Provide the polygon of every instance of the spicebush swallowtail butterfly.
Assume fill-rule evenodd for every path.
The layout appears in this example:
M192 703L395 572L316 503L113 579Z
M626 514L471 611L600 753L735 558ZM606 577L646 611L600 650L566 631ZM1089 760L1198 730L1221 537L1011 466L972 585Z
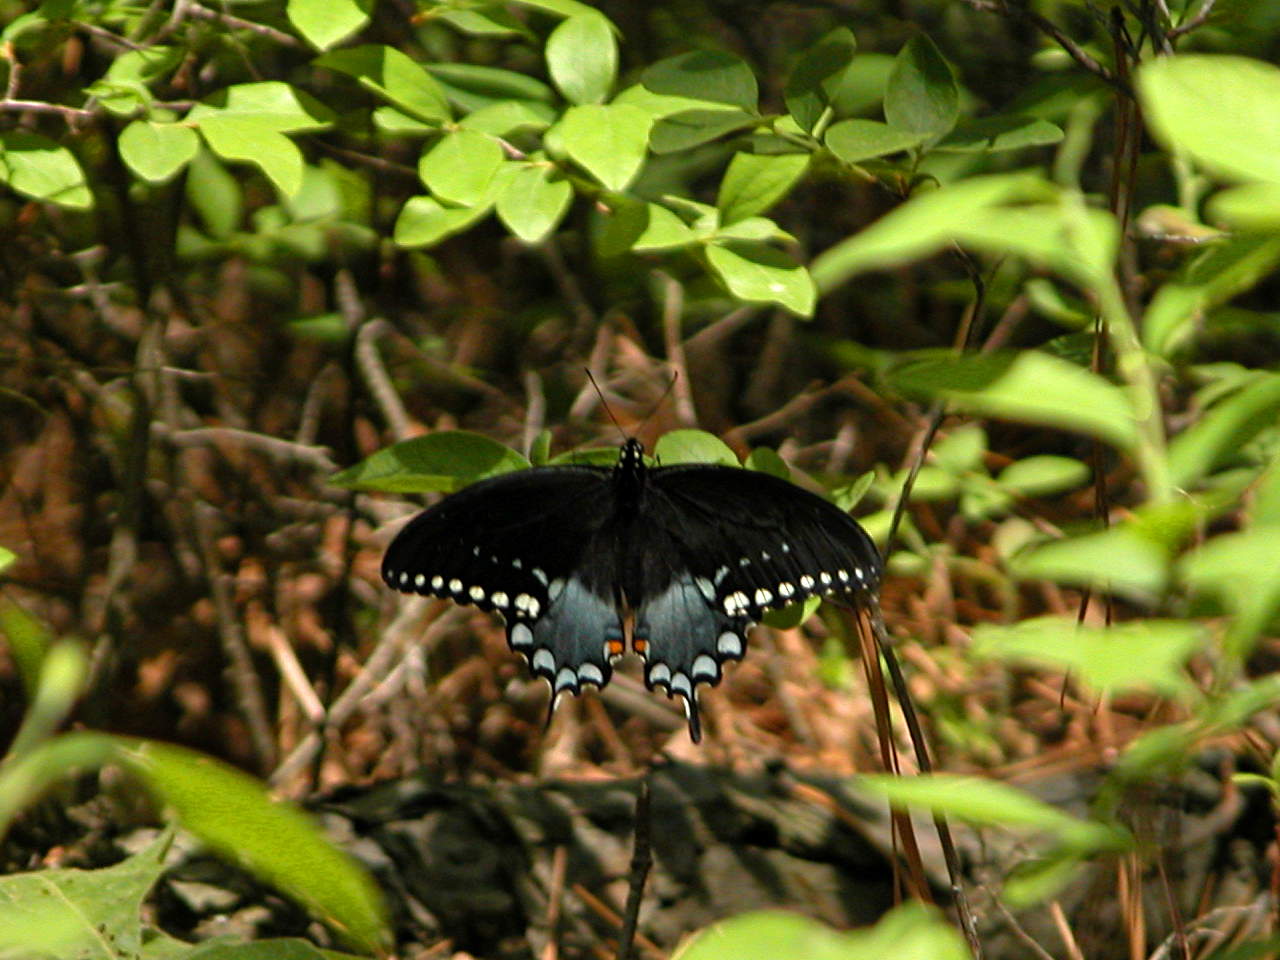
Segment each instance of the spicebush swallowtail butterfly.
M729 466L694 464L648 467L640 441L631 438L622 444L616 466L545 466L503 474L470 485L412 519L394 539L383 559L382 576L389 586L403 592L434 595L503 615L509 643L552 688L552 710L561 693L609 683L612 660L624 653L624 618L632 615L631 648L645 660L645 685L682 698L692 740L701 740L696 688L719 683L724 662L744 657L747 632L765 612L820 595L854 600L877 588L882 566L877 549L862 527L832 503L773 475Z

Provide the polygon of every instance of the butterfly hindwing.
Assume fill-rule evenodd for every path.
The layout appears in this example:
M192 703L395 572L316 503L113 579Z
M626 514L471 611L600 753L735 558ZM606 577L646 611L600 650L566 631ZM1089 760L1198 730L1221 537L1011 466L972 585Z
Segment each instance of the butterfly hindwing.
M608 516L611 502L610 470L590 467L564 467L521 471L479 481L411 519L389 547L381 567L384 580L396 590L438 596L502 614L511 648L525 656L535 674L548 678L557 694L566 688L577 694L583 682L603 686L611 675L607 648L621 646L622 626L607 585L609 570L596 568L600 577L585 577L580 570Z
M697 684L718 684L723 663L744 656L748 631L768 609L784 607L814 595L854 597L875 587L880 575L880 559L874 544L857 523L825 499L767 474L729 467L689 465L655 469L650 476L647 512L655 528L644 533L647 549L679 560L669 564L668 581L661 589L649 583L636 617L636 646L646 659L646 684L683 697L693 739L698 739ZM652 577L660 578L662 571L649 570Z

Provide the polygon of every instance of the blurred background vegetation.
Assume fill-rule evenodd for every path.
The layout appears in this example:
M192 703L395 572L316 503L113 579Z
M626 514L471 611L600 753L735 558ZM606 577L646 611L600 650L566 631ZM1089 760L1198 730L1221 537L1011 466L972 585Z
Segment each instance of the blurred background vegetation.
M619 59L586 6L549 2L0 2L0 544L14 555L4 575L6 596L58 635L89 650L88 678L72 717L78 726L180 742L261 775L290 797L426 769L449 777L592 776L636 771L656 748L691 758L681 718L632 678L573 702L548 733L541 729L546 690L507 649L500 627L474 610L416 601L402 606L377 578L380 552L413 503L403 496L342 489L328 479L392 442L459 427L499 440L526 454L617 443L602 406L649 445L670 429L696 427L720 435L738 455L773 447L794 470L797 481L845 494L857 476L874 475L858 512L882 542L906 472L933 440L893 556L881 603L942 768L1026 782L1107 768L1144 733L1178 730L1173 752L1190 760L1208 732L1221 733L1215 775L1267 771L1279 741L1273 721L1209 716L1217 698L1269 673L1275 655L1274 603L1256 606L1176 558L1214 534L1232 534L1274 505L1277 401L1269 394L1229 416L1203 469L1176 471L1198 506L1178 514L1145 515L1159 445L1105 449L1105 428L968 399L992 420L949 415L933 438L931 402L966 408L951 372L894 378L921 350L1045 355L1133 386L1124 357L1143 356L1159 421L1169 436L1190 432L1224 398L1265 389L1280 356L1274 215L1260 225L1209 216L1202 201L1221 183L1267 179L1223 172L1165 126L1153 139L1136 99L1134 77L1143 64L1175 51L1232 54L1274 64L1280 51L1280 5L1244 0L602 3ZM838 618L820 617L788 630L757 630L750 654L707 696L715 737L700 756L715 763L777 757L842 775L879 766L872 710ZM1036 170L1036 198L1054 189L1110 212L1119 225L1115 277L1145 347L1115 361L1117 334L1095 326L1099 295L1062 253L1038 260L1013 243L959 247L940 241L860 268L832 252L905 202L976 176ZM1045 654L1032 641L994 640L1000 665L972 657L973 629L1057 615L1091 623L1173 617L1207 630L1138 649L1126 672ZM749 68L759 101L725 122L694 102L695 119L656 104L658 66L694 49L731 53ZM422 161L463 128L493 135L548 208L521 208L522 188L461 202L455 167ZM614 182L583 133L548 126L583 104L629 97L648 111L635 172ZM835 121L890 119L883 100L905 61L920 79L919 95L946 128L925 129L881 150L825 134ZM1062 566L1019 571L1013 558L1025 546L1140 518L1156 558L1105 545ZM728 234L730 164L750 158L805 157L789 181L772 190L746 238ZM819 119L798 123L797 66L842 28L857 38L817 95ZM17 732L27 707L19 655L0 645L0 731ZM646 244L619 225L628 203L664 205L680 238ZM1142 320L1159 291L1185 290L1190 307L1167 307L1158 340ZM548 41L566 23L584 24L585 65ZM393 78L398 61L364 59L355 50L400 50L430 77ZM1253 611L1248 636L1223 650L1223 616ZM703 95L679 72L666 96ZM1275 579L1246 582L1254 597L1273 596Z

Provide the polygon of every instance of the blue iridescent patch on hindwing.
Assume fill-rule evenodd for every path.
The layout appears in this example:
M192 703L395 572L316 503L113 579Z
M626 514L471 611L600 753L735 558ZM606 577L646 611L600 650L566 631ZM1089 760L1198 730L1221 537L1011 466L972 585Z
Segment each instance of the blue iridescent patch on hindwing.
M646 661L645 680L648 689L659 687L682 699L693 742L700 741L701 732L696 687L703 683L714 686L721 680L721 666L725 661L741 659L746 650L746 633L753 623L746 617L728 615L715 608L715 589L709 581L686 573L659 593L644 600L636 614L633 640Z
M613 602L597 595L576 575L564 580L550 581L547 592L548 605L533 612L516 610L508 617L507 635L511 648L525 657L534 673L545 678L551 683L553 693L552 710L561 692L568 691L577 695L585 683L601 688L611 679L610 648L621 649L623 634L621 619Z

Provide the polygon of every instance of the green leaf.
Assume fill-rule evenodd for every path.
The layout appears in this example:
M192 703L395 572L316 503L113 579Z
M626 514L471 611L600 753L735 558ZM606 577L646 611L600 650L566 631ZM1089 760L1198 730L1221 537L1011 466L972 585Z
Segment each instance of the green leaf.
M1123 828L1075 818L1021 791L1002 783L971 776L939 773L907 777L883 774L858 776L853 780L856 784L884 797L896 806L924 809L980 826L1030 829L1050 834L1060 842L1078 848L1102 851L1123 850L1132 844Z
M747 64L734 55L722 51L704 50L686 53L657 62L646 69L642 75L641 81L648 90L658 94L684 97L736 106L748 112L755 112L758 100L758 89L755 75Z
M788 111L802 130L811 134L825 109L829 107L835 95L844 83L854 59L856 40L852 31L845 27L840 27L828 33L802 55L792 72L786 86L784 96Z
M301 188L303 175L303 159L296 145L287 137L275 130L271 122L252 117L226 116L207 116L200 121L199 130L209 147L224 160L249 162L259 167L284 196L294 195Z
M317 49L325 50L364 27L368 22L373 0L287 0L286 13L294 28Z
M888 79L884 100L884 115L890 126L934 138L946 133L956 124L959 108L959 89L950 66L929 37L921 32L912 37L899 52Z
M1207 644L1208 636L1203 627L1195 622L1153 619L1123 623L1104 628L1079 625L1073 617L1042 617L1011 625L982 624L973 631L973 648L976 655L1071 672L1095 693L1133 689L1149 689L1172 696L1186 696L1194 690L1181 668L1187 659Z
M789 466L775 450L765 447L759 447L752 450L748 455L744 464L747 468L770 474L784 480L791 480L791 471Z
M186 200L199 215L206 231L216 239L226 240L235 232L243 217L243 196L239 183L214 156L210 151L201 149L192 160L185 185Z
M744 301L776 303L801 316L811 317L818 294L807 270L784 253L766 245L733 242L728 244L715 243L706 247L707 260L716 274L734 296Z
M313 64L352 76L363 86L410 115L425 121L437 123L450 120L452 115L447 99L437 83L423 67L395 48L381 45L365 45L329 52L316 59Z
M526 243L538 243L555 229L567 212L573 197L572 187L554 166L544 163L525 166L512 177L497 199L497 215L510 231Z
M1167 281L1158 288L1143 317L1143 337L1150 348L1165 356L1188 341L1202 322L1208 310L1251 288L1271 273L1280 261L1280 237L1246 234L1211 244L1185 267L1176 279Z
M467 63L431 63L426 65L428 71L451 102L467 113L510 100L552 103L556 98L552 88L536 78L510 70Z
M1181 577L1196 593L1218 596L1234 614L1226 639L1226 648L1237 658L1243 659L1250 651L1256 638L1272 621L1280 610L1280 566L1276 562L1277 541L1280 537L1280 525L1267 525L1243 532L1226 534L1215 537L1184 559L1180 566Z
M419 175L428 188L437 196L447 201L464 206L473 206L486 198L491 181L504 162L503 152L497 141L487 135L467 129L458 129L448 133L422 156L419 166Z
M527 7L556 15L564 18L587 15L596 12L593 7L578 0L511 0L515 5Z
M320 130L331 126L336 117L333 111L306 92L283 82L270 81L232 85L217 91L192 108L186 118L186 123L201 125L211 119L229 119L255 123L261 128L278 133L294 133Z
M157 45L152 47L127 51L114 58L105 75L99 80L87 86L85 92L95 97L104 108L120 116L129 116L141 109L147 109L153 101L147 86L177 68L185 53L180 47Z
M1132 409L1123 390L1100 377L1074 364L1042 352L1027 350L1016 352L961 356L931 355L888 372L888 383L910 396L947 400L957 409L974 414L1050 426L1095 436L1127 451L1138 441Z
M16 663L24 689L29 701L37 696L42 665L48 652L54 643L54 638L46 625L17 604L0 597L0 632L6 641L9 655Z
M611 101L615 104L626 104L638 107L657 119L692 110L707 110L738 115L744 112L735 107L698 98L656 93L638 83L624 89ZM756 122L759 118L752 115L752 122Z
M548 127L558 115L550 105L536 101L507 100L477 110L469 114L458 123L461 127L504 138L522 130L539 131Z
M1055 144L1061 141L1064 135L1062 129L1046 120L1030 117L1008 116L994 116L962 122L932 149L959 152L1000 152Z
M1258 372L1244 388L1217 403L1171 442L1169 449L1169 463L1172 482L1179 487L1192 486L1239 453L1240 449L1262 431L1274 429L1280 404L1280 375Z
M183 748L154 742L122 740L120 761L160 801L173 811L182 825L211 849L244 867L313 910L322 919L356 945L371 951L384 944L387 932L384 906L374 881L355 860L329 843L318 824L296 807L273 801L264 785L224 763Z
M26 754L48 739L67 718L76 702L83 695L88 674L88 659L78 643L71 641L59 641L48 648L39 664L39 675L21 726L9 747L8 759ZM18 618L27 616L17 608L6 606L2 623L8 632ZM30 644L31 636L24 637L19 633L17 642ZM29 658L33 651L26 649L22 654Z
M757 125L760 119L754 115L736 109L714 108L681 111L658 119L651 130L650 146L654 153L659 155L680 152L712 141L731 133Z
M159 123L136 119L121 132L118 142L121 159L139 178L156 183L162 183L170 179L193 159L199 148L199 137L191 128L177 123Z
M489 213L492 205L487 204L471 207L445 207L432 197L418 196L409 199L400 212L393 231L394 242L401 247L419 247L432 246L453 235L462 232Z
M712 235L718 241L738 240L757 242L778 241L792 243L796 242L795 237L783 230L771 219L760 217L750 217L716 229Z
M0 839L4 836L17 815L53 786L74 772L96 769L111 761L115 754L114 740L101 734L71 733L61 735L37 744L20 756L9 757L0 768Z
M695 233L675 214L661 205L624 198L608 216L599 239L599 249L602 256L617 256L627 252L646 253L685 247L698 242Z
M0 131L0 180L16 192L35 199L74 209L90 209L93 205L93 198L88 188L83 170L73 154L66 148L43 136L18 130Z
M0 547L0 574L2 574L12 566L16 562L17 556L14 552L4 547Z
M1064 193L1057 203L998 208L977 211L974 216L955 231L954 239L962 245L995 255L1016 255L1053 270L1084 288L1094 288L1108 283L1119 242L1119 227L1114 217L1106 211L1085 207L1080 197Z
M832 92L832 107L837 118L845 118L867 115L881 105L889 77L894 68L895 58L886 54L862 52L856 57L842 78L838 88Z
M453 492L478 480L529 467L529 462L513 450L485 436L465 431L443 431L400 442L378 452L356 465L340 472L329 479L330 484L350 489L403 493L436 491Z
M978 424L969 423L959 426L934 443L930 452L933 460L938 466L954 475L975 472L985 473L983 459L988 449L987 432Z
M861 119L851 119L838 122L829 128L824 139L825 144L840 160L852 164L914 148L924 141L924 134L893 127L877 121Z
M977 177L935 190L919 193L865 229L821 253L812 264L813 275L821 290L827 292L862 271L900 265L931 253L953 239L974 216L1000 204L1052 196L1052 187L1036 175L1022 173Z
M1138 602L1149 602L1159 597L1167 584L1169 571L1169 553L1158 542L1136 530L1133 524L1122 524L1102 531L1050 542L1017 554L1009 563L1010 571L1021 580L1047 580L1062 584L1089 587L1103 592L1124 595Z
M271 938L249 942L226 942L219 940L205 942L194 946L184 944L180 953L174 956L171 960L367 960L367 958L318 948L309 942L298 938ZM157 958L148 953L143 960L168 960L168 958Z
M1261 182L1247 184L1218 192L1208 201L1207 210L1215 222L1220 222L1239 230L1275 231L1280 229L1280 184Z
M644 161L652 118L639 108L623 105L588 105L570 107L555 127L569 156L609 189L620 191L626 188L639 172Z
M470 9L444 9L436 6L432 11L434 18L447 23L455 29L474 36L497 37L525 36L532 39L532 34L528 27L506 10L497 5Z
M618 58L616 38L608 20L598 13L571 17L559 25L551 34L546 42L545 53L550 75L557 88L573 104L603 103L607 98L616 79Z
M839 933L816 921L794 913L779 911L766 911L742 914L710 926L692 937L678 952L677 960L862 960L882 960L888 956L898 960L966 960L969 954L962 938L955 928L932 908L913 902L891 910L872 928Z
M114 866L95 870L53 869L0 876L0 955L30 957L74 957L86 960L111 960L141 956L143 944L141 913L143 901L164 870L164 856L172 840L172 834L166 831L145 849Z
M1172 149L1185 152L1205 166L1231 179L1280 183L1280 125L1275 124L1275 108L1280 99L1280 68L1268 63L1235 56L1203 55L1156 57L1143 64L1137 75L1137 86L1145 118L1159 140Z
M997 478L997 483L1003 488L1024 497L1044 497L1056 495L1082 486L1089 480L1090 470L1088 466L1076 459L1051 455L1037 455L1016 461L1004 469Z
M654 459L663 466L686 463L705 463L736 467L741 466L738 458L731 448L716 436L700 430L683 429L667 432L655 444Z
M735 154L721 183L716 204L721 213L721 223L727 225L763 212L785 196L805 172L809 161L809 154L758 155L740 152Z

